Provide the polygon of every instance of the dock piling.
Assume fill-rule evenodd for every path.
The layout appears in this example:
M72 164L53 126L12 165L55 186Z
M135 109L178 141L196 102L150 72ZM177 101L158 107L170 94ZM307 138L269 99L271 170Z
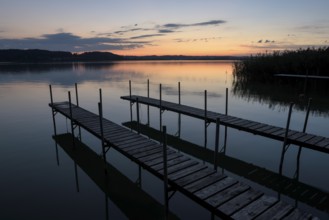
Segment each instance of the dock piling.
M207 148L207 129L208 125L207 116L207 90L205 90L204 93L204 147Z
M166 126L163 126L162 131L163 129L163 138L162 142L163 150L163 173L164 189L165 211L165 215L167 218L169 207L168 189L168 184L167 167L167 131Z
M150 123L150 110L149 112L150 108L149 110L149 105L147 105L147 124L149 127ZM147 81L147 98L151 97L150 96L150 91L149 78Z
M54 133L55 137L57 135L56 122L55 118L56 112L53 107L53 98L52 87L49 83L50 97L52 109L52 115L53 123Z
M104 139L103 124L103 114L101 98L100 97L100 102L98 104L99 115L100 125L101 138L102 150L104 165L104 169L105 173L107 173L106 164L106 160L105 143ZM100 89L100 93L101 95L101 91Z
M137 122L137 131L139 135L140 133L140 121L139 106L139 101L137 97L136 99L136 108Z
M225 115L228 115L228 88L226 88L226 100L225 111Z
M160 103L159 108L160 120L159 125L160 123L160 133L162 130L162 111L163 113L162 106L162 84L160 84L159 87L159 101Z
M220 127L220 118L216 118L216 127L215 142L214 160L214 168L217 172L217 161L218 153L219 143Z
M130 101L130 117L131 123L133 120L132 107L133 103L134 102ZM132 95L131 80L129 80L129 92L130 100L133 100L131 99Z
M73 139L72 138L73 142L73 149L75 149L75 144L74 129L73 116L72 112L72 108L71 95L70 91L68 91L69 105L70 118L71 124L70 122L71 126L71 131Z

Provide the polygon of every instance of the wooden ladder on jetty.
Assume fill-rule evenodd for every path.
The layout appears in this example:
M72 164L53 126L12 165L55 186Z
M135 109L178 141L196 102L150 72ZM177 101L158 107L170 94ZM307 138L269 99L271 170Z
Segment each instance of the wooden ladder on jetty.
M227 219L268 219L272 218L281 219L316 219L312 214L304 212L274 197L266 195L262 192L249 186L249 185L219 172L216 165L212 168L167 146L166 141L166 127L162 126L163 132L163 143L159 143L114 123L107 119L103 118L102 107L102 97L100 89L99 115L79 107L77 91L77 85L76 90L77 105L72 104L70 92L68 93L69 101L61 102L53 102L52 89L50 85L51 103L48 105L51 107L55 131L56 135L55 114L59 113L71 120L71 132L74 136L74 129L82 127L102 141L102 151L104 162L104 172L107 172L106 167L106 152L111 148L113 148L151 173L163 180L164 186L165 209L167 214L169 199L174 194L169 193L170 189L179 191L207 209L214 215ZM74 138L72 139L74 147Z

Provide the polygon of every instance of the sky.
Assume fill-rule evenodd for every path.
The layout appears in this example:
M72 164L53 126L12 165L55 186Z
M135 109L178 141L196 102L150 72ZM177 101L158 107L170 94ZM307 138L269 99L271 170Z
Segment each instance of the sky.
M329 45L329 0L166 0L5 0L0 0L0 49L43 49L57 51L81 52L90 51L107 51L122 55L193 55L197 56L246 55L270 52L274 50L290 50L311 47L325 47Z

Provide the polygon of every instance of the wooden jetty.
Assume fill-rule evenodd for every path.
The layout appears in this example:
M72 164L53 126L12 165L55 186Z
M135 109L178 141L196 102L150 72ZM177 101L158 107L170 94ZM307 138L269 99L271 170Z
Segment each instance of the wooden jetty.
M289 204L267 195L243 182L223 174L212 168L167 146L166 137L166 126L162 127L163 131L163 143L161 144L114 123L107 119L103 118L102 109L101 92L100 92L99 115L96 114L79 107L77 99L77 105L72 104L70 92L69 95L69 102L53 102L51 86L50 88L51 96L51 102L49 105L52 109L54 124L55 126L55 116L58 112L63 115L71 121L71 131L74 136L74 129L80 127L86 130L101 140L104 163L106 165L106 153L109 148L113 148L151 173L163 180L164 184L165 206L165 213L168 213L169 190L177 190L209 210L213 214L226 219L267 219L271 218L278 219L313 219L313 215L302 211ZM72 139L74 148L77 147ZM107 172L105 165L104 172Z
M130 95L126 96L122 96L121 99L131 101L129 102L143 104L161 109L162 111L166 110L204 120L208 123L216 123L216 120L220 119L220 125L221 125L233 128L258 135L281 141L285 141L285 145L292 144L305 147L314 150L329 153L329 138L324 137L307 133L288 129L257 122L211 111L194 107L153 98L135 95Z
M268 188L272 189L280 194L286 195L295 200L296 203L301 202L317 208L326 212L329 213L329 193L312 186L299 181L297 178L290 178L269 170L227 155L226 155L224 151L217 154L217 159L219 167L235 174L243 177ZM184 140L177 136L168 134L167 137L167 143L172 147L194 157L212 164L214 163L214 151L199 145L197 145L188 141ZM162 133L158 130L142 123L138 125L136 121L132 122L125 122L121 125L135 130L139 129L141 134L145 135L154 140L161 141Z

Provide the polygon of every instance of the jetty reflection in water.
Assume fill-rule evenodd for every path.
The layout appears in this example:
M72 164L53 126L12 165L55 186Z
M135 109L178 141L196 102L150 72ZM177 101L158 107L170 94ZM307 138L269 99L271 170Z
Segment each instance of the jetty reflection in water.
M105 194L105 213L106 219L110 219L109 216L108 198L125 214L128 219L164 219L164 210L163 205L158 202L145 192L141 188L139 181L133 182L109 163L106 164L107 174L104 171L104 163L103 159L87 146L78 139L76 137L74 141L75 147L73 150L72 134L67 133L53 136L56 144L56 150L58 145L69 155L74 162L75 166L75 175L77 192L79 192L79 180L77 168L78 165L94 182ZM179 219L174 215L169 212L169 219Z

